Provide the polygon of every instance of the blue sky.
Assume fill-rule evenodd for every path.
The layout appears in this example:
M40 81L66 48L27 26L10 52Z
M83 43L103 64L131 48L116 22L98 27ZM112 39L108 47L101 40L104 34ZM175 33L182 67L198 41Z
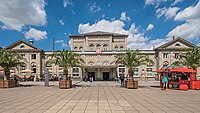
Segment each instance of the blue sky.
M0 47L5 47L20 39L26 40L27 41L31 39L34 40L34 45L46 51L52 50L52 37L55 37L55 50L69 49L69 35L73 35L81 33L96 31L101 31L125 34L129 35L128 40L128 48L135 49L151 49L155 45L156 47L171 40L172 36L181 37L195 44L200 45L200 31L198 26L200 25L200 0L117 0L119 1L113 0L3 0L0 5L0 40L1 38Z

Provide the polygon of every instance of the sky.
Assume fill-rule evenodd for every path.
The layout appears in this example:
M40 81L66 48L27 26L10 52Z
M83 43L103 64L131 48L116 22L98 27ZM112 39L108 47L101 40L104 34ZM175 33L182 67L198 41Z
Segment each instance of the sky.
M129 35L128 38L128 48L133 49L140 49L142 50L153 49L153 46L157 47L171 40L173 36L183 38L199 46L200 46L200 0L1 0L0 7L0 47L5 47L21 39L26 41L33 40L35 46L46 51L52 51L53 36L55 40L55 50L70 49L70 40L69 36L84 33L96 31L100 31L117 33Z

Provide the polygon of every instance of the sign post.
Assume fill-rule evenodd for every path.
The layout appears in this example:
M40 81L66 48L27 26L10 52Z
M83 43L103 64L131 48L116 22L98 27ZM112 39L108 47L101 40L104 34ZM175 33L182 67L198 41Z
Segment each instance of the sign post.
M45 75L45 86L48 87L49 87L49 74L48 70L45 70L44 77Z

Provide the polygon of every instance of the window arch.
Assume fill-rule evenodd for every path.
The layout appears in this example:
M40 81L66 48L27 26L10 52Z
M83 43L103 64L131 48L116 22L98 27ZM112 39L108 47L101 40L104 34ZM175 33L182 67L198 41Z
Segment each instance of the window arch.
M23 45L21 45L20 48L25 48L25 46Z
M79 50L82 51L83 49L83 47L79 47Z
M96 48L101 48L101 46L102 45L98 44L97 43Z
M77 51L78 49L78 47L74 47L74 50Z
M120 46L120 50L123 50L124 47L122 46Z
M94 45L92 44L89 45L89 50L92 51L93 51L94 47Z
M181 45L177 43L176 45L175 43L175 46L179 46Z
M118 50L118 46L114 46L116 47L113 49Z
M106 44L103 45L103 50L106 51L108 50L108 45Z
M163 66L168 66L169 64L169 62L168 61L164 61L163 64Z
M34 74L35 72L36 74L36 63L34 62L32 63L31 64L31 68Z

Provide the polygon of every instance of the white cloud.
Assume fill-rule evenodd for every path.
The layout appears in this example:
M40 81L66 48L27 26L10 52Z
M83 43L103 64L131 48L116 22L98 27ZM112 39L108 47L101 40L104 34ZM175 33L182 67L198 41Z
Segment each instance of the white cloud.
M152 30L154 27L154 25L153 24L149 24L147 28L146 27L146 31Z
M166 0L145 0L145 5L156 5L156 7L159 6L160 3L168 1Z
M95 3L91 3L93 4L89 4L89 11L91 11L93 13L97 12L101 10L101 9L102 8Z
M55 43L63 43L65 41L63 40L56 40Z
M174 19L174 20L179 21L184 21L186 22L176 27L171 31L169 32L167 36L176 36L184 38L190 40L198 40L200 36L200 32L199 28L200 22L200 0L199 0L197 4L193 6L190 6L186 8L182 11L177 14Z
M66 23L63 22L66 22L62 19L60 19L59 22L62 26Z
M166 20L169 19L174 18L172 17L176 16L177 11L181 8L175 7L168 7L170 8L163 7L165 8L161 8L157 9L156 14L157 18L160 18L161 16L165 16Z
M64 48L69 46L65 43L62 43L62 47Z
M124 34L129 35L128 38L128 48L133 49L153 49L153 45L158 45L155 47L162 45L160 44L164 44L161 42L166 42L166 40L164 39L159 39L161 40L156 39L154 42L154 40L150 40L148 37L147 38L143 32L139 32L142 31L134 24L136 23L132 23L129 29L124 29L125 24L124 22L120 20L116 20L112 21L106 20L103 19L93 24L88 23L84 24L79 24L78 31L80 33L85 33L97 31L102 31L116 33ZM70 45L70 42L69 43Z
M1 0L0 7L0 23L1 21L3 25L1 27L4 29L10 29L20 31L22 30L23 26L28 25L33 25L37 26L46 25L47 22L45 9L44 8L46 4L44 0Z
M66 9L67 5L71 4L69 0L63 0L63 5Z
M184 1L182 0L174 0L174 1L171 5L173 6L180 2Z
M24 34L26 39L33 39L37 41L43 39L47 39L47 32L45 31L41 31L34 28L30 28L29 31Z
M130 17L126 16L126 12L122 12L121 15L120 20L126 21L130 21L132 19Z
M187 39L191 40L198 39L200 36L199 26L200 24L200 18L196 19L192 19L185 21L187 22L183 24L178 26L168 33L167 37L168 35L168 37L173 36L181 37Z
M200 0L199 0L197 4L195 6L191 6L186 8L182 11L177 14L174 19L174 20L178 21L182 21L190 19L199 18L200 18Z

